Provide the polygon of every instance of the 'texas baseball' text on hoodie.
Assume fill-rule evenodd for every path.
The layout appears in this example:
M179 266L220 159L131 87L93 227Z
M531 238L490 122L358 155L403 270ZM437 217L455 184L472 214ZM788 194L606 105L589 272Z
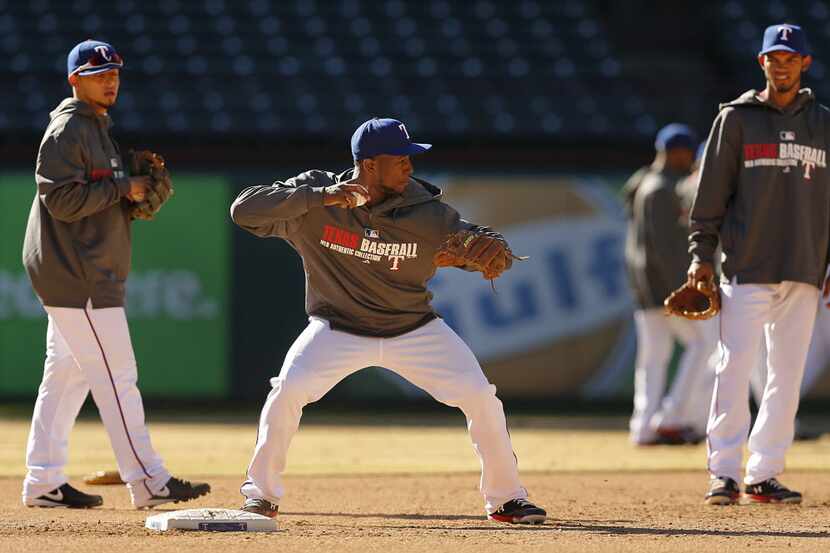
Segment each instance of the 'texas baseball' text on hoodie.
M827 151L830 134L830 110L817 102L809 89L802 89L792 104L783 109L759 98L757 90L750 90L733 101L722 105L711 131L703 160L699 186L691 212L690 252L694 260L712 262L719 239L723 249L723 274L730 281L734 278L738 284L770 284L790 281L806 283L820 287L827 267L830 242L830 170L827 164Z
M501 238L499 234L461 219L457 211L440 200L441 189L419 179L411 179L403 194L390 197L376 205L347 209L323 205L324 188L352 177L352 170L339 174L313 170L283 182L245 188L231 206L231 218L241 227L259 237L278 237L287 240L302 257L306 280L306 310L308 314L328 320L332 328L360 335L380 337L397 336L416 329L437 316L430 304L432 295L427 289L427 282L436 273L432 258L449 234L466 228Z

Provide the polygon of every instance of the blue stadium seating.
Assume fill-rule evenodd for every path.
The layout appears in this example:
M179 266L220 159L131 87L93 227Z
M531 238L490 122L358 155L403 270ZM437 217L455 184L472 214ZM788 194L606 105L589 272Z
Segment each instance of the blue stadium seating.
M802 21L818 47L830 33L830 11L825 3L812 0L711 2L712 14L674 23L693 27L709 43L705 53L695 44L662 46L681 27L661 29L648 49L635 45L642 28L631 28L618 18L622 9L609 2L568 0L115 0L105 3L88 0L0 0L0 55L4 60L0 90L8 101L0 105L0 131L40 133L48 119L47 112L70 92L64 78L66 52L76 43L91 36L112 42L127 60L115 124L128 131L177 135L259 135L317 137L340 136L373 114L402 118L421 135L494 138L531 137L554 140L650 139L657 128L671 120L683 119L706 130L718 101L762 82L753 61L764 25L776 20ZM820 93L830 91L822 82L826 64L819 55L811 75Z

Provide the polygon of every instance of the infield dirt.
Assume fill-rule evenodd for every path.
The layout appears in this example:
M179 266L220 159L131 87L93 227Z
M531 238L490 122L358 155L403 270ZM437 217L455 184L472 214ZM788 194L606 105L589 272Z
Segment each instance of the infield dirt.
M602 431L580 429L580 421L551 419L517 424L512 431L525 483L535 501L547 508L551 519L542 527L517 527L488 522L483 515L475 461L463 431L454 425L421 427L310 425L297 435L297 452L308 457L314 473L307 473L302 457L291 453L287 495L280 506L280 531L272 534L157 532L144 529L145 517L158 511L132 511L124 486L83 488L104 495L105 507L92 510L32 509L21 506L20 493L26 421L0 423L4 437L0 457L0 552L167 552L352 551L450 551L454 553L511 550L534 551L660 552L741 551L830 551L830 472L826 471L830 440L796 445L784 482L806 493L803 506L760 506L708 507L701 504L707 476L700 466L705 451L700 447L632 449L614 421ZM167 509L199 507L237 508L242 501L238 491L251 443L249 426L157 423L150 429L176 475L209 481L215 490L209 497ZM106 434L97 422L81 422L73 435L73 454L68 468L75 485L88 468L108 468ZM214 438L200 450L187 439L204 442L202 431ZM554 458L556 469L542 469L546 456ZM397 438L413 447L401 451Z

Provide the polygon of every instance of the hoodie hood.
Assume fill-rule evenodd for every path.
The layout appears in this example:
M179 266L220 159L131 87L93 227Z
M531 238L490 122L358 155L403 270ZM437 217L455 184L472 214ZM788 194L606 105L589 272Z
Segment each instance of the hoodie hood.
M85 102L74 97L70 97L63 100L50 114L50 118L53 120L59 116L66 115L75 114L105 121L105 126L108 127L111 125L111 120L108 115L97 115L92 106Z
M764 101L759 98L760 91L752 89L745 92L735 99L729 102L720 104L718 109L722 110L728 107L738 107L749 106L766 107L781 112L785 111L773 104ZM799 111L815 100L815 96L810 88L801 88L793 103L785 110L794 113Z

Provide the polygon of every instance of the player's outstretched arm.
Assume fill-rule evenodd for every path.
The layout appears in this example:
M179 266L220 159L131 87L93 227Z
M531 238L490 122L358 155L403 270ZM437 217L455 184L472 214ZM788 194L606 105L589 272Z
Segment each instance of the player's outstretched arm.
M63 131L47 136L41 144L38 156L36 171L36 180L39 197L49 212L55 219L65 222L74 222L111 207L130 194L130 182L128 178L115 178L111 175L100 176L94 180L89 180L86 174L83 151L80 141L70 135L68 128Z
M260 185L248 187L241 192L231 205L230 214L233 221L242 228L259 237L285 237L290 234L289 221L301 219L313 204L322 205L322 193L308 188L301 188L278 182L273 185Z
M333 175L317 171L310 171L283 182L278 181L271 185L260 185L248 187L242 191L231 205L230 214L233 221L242 228L259 237L276 237L287 238L301 227L305 215L312 209L324 207L324 188L332 184Z

